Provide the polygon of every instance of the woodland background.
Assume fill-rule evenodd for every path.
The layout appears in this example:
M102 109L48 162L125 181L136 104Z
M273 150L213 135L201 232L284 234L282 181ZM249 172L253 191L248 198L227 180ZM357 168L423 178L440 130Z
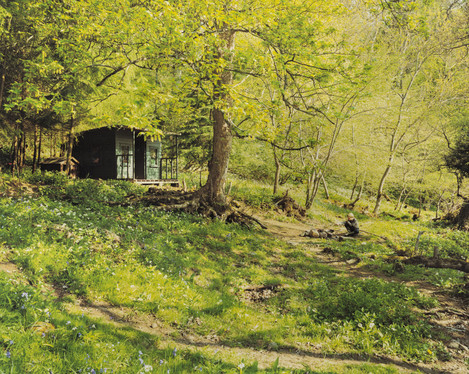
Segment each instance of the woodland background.
M108 125L122 125L144 129L157 136L174 130L182 133L185 170L206 170L212 156L222 160L216 189L223 190L228 159L231 153L230 171L241 176L258 178L271 183L274 194L285 181L303 183L304 205L309 210L320 188L327 188L328 181L334 180L352 190L351 202L358 201L364 192L376 196L371 212L378 213L383 198L395 197L397 210L411 200L413 206L444 206L452 210L467 169L467 145L468 9L465 1L383 1L227 1L223 2L122 0L117 2L96 1L2 1L0 9L0 99L1 139L4 168L16 173L28 165L35 171L41 158L61 154L70 156L75 134L84 129ZM228 141L217 146L220 138Z
M240 0L236 1L176 0L0 0L0 373L224 373L232 374L255 373L328 374L467 373L469 345L469 275L468 191L464 183L469 174L468 68L469 4L462 0ZM70 162L75 138L80 131L102 126L130 126L157 138L180 132L181 181L190 191L152 190L124 180L71 179L64 173L38 172L39 161L59 154ZM310 228L342 231L340 223L353 210L362 230L358 238L339 240L302 236ZM172 209L159 193L192 198L208 208L212 219ZM229 217L228 213L251 219L232 224L213 217Z

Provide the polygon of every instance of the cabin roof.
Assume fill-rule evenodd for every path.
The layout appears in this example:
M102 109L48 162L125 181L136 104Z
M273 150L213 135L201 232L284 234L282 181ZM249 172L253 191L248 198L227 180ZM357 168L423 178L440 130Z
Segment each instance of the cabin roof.
M43 159L40 163L40 164L49 165L55 164L60 165L65 165L67 162L67 158L65 157L51 157L49 158ZM71 159L72 163L79 164L78 160L76 160L73 156Z
M136 127L126 126L121 126L115 125L117 126L105 126L88 129L80 131L79 132L78 134L82 134L84 133L107 129L112 130L112 129L117 130L126 130L135 131L142 134L148 132L148 131L144 129L140 129ZM163 133L162 137L169 136L181 136L181 133L173 132L169 131L167 132L163 132Z

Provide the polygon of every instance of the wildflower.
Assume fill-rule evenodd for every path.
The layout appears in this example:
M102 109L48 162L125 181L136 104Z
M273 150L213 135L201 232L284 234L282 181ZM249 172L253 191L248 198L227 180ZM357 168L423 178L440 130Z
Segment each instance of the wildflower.
M162 358L159 362L159 364L160 366L164 364L164 360Z
M29 297L29 294L26 292L23 292L21 296L22 297L26 298L27 301Z
M143 365L144 365L144 361L140 356L139 358L140 364Z
M7 358L11 358L11 354L9 350L6 351L6 356Z
M153 370L153 367L150 365L145 365L144 368L144 372L149 372Z
M13 339L12 341L11 339L9 342L10 345L13 345L14 343Z
M239 369L241 370L245 367L244 363L240 363L238 366Z
M177 348L174 348L173 352L172 353L173 357L176 357L177 352Z
M66 324L67 325L71 324L71 321L67 321Z

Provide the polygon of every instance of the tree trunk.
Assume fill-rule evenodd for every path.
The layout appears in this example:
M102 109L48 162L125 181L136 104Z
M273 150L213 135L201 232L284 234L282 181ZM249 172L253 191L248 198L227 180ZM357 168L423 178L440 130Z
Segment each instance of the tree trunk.
M328 187L323 174L321 172L321 179L323 186L325 194L325 197L326 199L330 199L330 193L329 195Z
M73 115L72 113L70 120L70 125L68 137L67 151L66 156L66 168L65 170L67 175L70 175L72 163L72 159L73 141L74 121Z
M447 259L433 258L421 256L415 256L402 261L403 264L418 265L424 265L425 267L436 268L442 268L453 269L461 271L469 274L469 263L466 261L455 259Z
M22 138L22 147L21 152L20 167L21 171L23 170L26 164L26 157L27 139L26 133L27 132L23 131Z
M439 196L438 200L437 201L436 206L435 219L437 219L439 218L439 214L441 203L442 199L443 201L443 196L446 191L446 189L444 189Z
M200 191L203 196L207 198L209 202L224 205L226 204L226 197L224 192L229 161L232 145L232 136L231 127L225 117L223 106L229 106L231 101L227 87L233 82L233 75L229 68L225 68L216 84L215 91L213 99L215 104L212 111L213 131L212 157L208 165L208 176L206 185ZM225 43L219 47L218 56L220 60L232 60L232 56L231 52L234 47L234 40L235 32L224 25L224 30L220 33L220 37Z
M3 103L3 98L5 86L5 75L2 71L2 74L0 78L0 107L2 107Z
M405 185L404 187L402 187L397 201L394 210L396 211L400 211L402 206L401 204L402 200L403 197L406 189Z
M357 174L355 179L354 184L352 188L351 194L350 196L350 200L352 200L355 193L355 191L358 185L358 181L359 175Z
M274 160L275 164L275 173L273 189L273 193L274 195L278 193L279 182L280 180L281 165L278 157L276 151L275 147L273 147Z
M39 166L41 158L42 145L43 135L43 131L41 126L39 129L39 141L37 155L37 168L39 168Z
M393 155L391 155L387 166L381 178L377 193L376 203L374 209L373 213L376 214L378 213L380 209L381 203L383 197L384 187L387 177L388 176L390 172L392 167Z
M463 230L468 230L469 212L469 199L464 199L464 201L456 219L457 219L457 221L458 229Z
M15 126L13 140L11 148L10 156L11 170L10 170L12 175L14 175L17 170L17 160L18 148L19 130L19 126L17 123Z
M38 129L37 125L34 125L33 145L33 151L32 170L33 174L36 170L38 162L37 160L38 156Z
M313 195L315 175L315 172L310 172L309 174L308 172L308 177L307 181L306 190L305 209L309 209L312 205L314 197Z

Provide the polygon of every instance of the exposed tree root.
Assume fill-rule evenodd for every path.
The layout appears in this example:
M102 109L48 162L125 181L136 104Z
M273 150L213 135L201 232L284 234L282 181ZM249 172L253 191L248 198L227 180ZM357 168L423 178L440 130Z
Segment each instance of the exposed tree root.
M148 193L142 197L130 196L130 202L139 202L148 205L154 206L166 211L177 211L194 214L213 219L217 219L229 223L236 223L244 226L250 228L258 224L263 230L267 228L259 220L245 213L238 209L235 203L219 204L208 201L203 194L197 192L187 192L171 190L149 189Z
M292 198L288 194L288 189L283 196L278 198L274 200L275 205L289 216L294 217L298 219L303 219L306 215L306 210L302 207Z

